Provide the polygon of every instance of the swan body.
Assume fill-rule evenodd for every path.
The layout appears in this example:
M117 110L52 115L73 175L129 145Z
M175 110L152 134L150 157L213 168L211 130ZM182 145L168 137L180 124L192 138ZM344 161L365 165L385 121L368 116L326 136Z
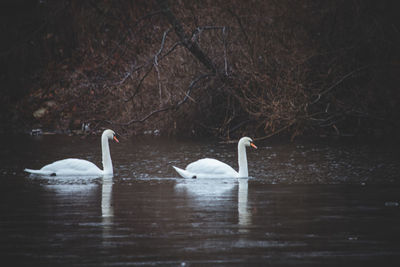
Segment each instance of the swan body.
M117 142L119 142L116 136L114 131L110 130L105 130L102 135L101 140L102 152L102 156L103 170L97 167L96 165L89 161L81 159L70 158L54 162L43 167L39 170L25 169L24 171L34 174L38 175L53 176L85 176L94 175L98 176L103 175L113 175L113 168L110 153L108 140L113 139Z
M239 140L238 145L238 154L239 172L235 171L232 167L227 164L215 159L208 158L204 158L191 163L187 165L186 169L182 169L174 166L173 167L178 173L180 175L185 178L229 178L248 177L248 168L246 152L246 146L252 146L253 148L257 148L254 144L252 139L248 137L244 137Z

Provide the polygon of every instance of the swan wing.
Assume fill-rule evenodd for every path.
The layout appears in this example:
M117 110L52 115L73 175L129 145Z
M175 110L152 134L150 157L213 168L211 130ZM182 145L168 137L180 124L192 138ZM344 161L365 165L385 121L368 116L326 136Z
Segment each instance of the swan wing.
M32 174L41 175L47 175L49 176L55 173L48 171L35 170L26 168L25 167L24 171Z
M195 175L196 177L196 175L189 172L180 168L173 166L173 167L179 175L180 175L184 178L193 178Z
M230 177L238 177L238 173L229 165L218 160L209 158L204 158L191 163L186 167L186 171L194 175L198 178L209 177L209 178Z
M65 176L70 175L100 175L104 172L99 169L96 165L91 162L86 160L70 158L71 159L66 159L57 161L47 165L41 168L39 172L35 172L36 174L51 175Z

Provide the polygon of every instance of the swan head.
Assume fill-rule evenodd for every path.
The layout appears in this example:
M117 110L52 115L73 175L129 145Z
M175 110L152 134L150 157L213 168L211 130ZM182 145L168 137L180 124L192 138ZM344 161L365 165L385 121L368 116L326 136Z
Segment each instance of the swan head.
M112 139L116 141L118 144L119 142L119 141L116 136L115 132L112 130L108 129L103 132L102 137L106 137L108 139Z
M239 141L238 146L243 146L248 147L250 146L256 149L257 149L257 147L254 143L252 139L248 137L242 137Z

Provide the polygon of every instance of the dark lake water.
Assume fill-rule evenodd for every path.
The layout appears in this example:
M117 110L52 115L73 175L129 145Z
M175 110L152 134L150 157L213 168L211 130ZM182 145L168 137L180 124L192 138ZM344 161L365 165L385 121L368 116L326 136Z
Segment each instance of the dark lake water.
M73 178L45 177L33 177L23 172L24 168L37 169L56 160L71 157L87 159L101 167L100 137L87 138L59 136L2 136L0 144L0 259L12 266L124 266L128 265L187 266L400 266L400 154L398 144L336 141L273 141L257 143L259 150L247 149L250 179L180 179L171 166L185 167L190 162L203 157L217 158L237 168L236 144L219 144L215 142L142 138L121 139L119 144L111 143L111 153L114 166L114 177L77 177Z

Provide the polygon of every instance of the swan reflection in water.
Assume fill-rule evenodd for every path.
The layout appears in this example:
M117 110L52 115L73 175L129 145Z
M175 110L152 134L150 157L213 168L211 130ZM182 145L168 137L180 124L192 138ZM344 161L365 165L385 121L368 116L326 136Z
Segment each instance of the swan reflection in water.
M113 175L105 175L100 178L95 176L91 177L69 177L65 176L61 177L60 176L52 177L42 177L46 183L45 187L57 194L57 198L60 202L64 199L69 199L74 198L75 200L82 198L87 202L91 195L94 197L99 186L99 181L101 184L101 221L100 225L102 229L103 242L106 242L111 235L111 231L113 223L114 210L112 202L112 197Z
M249 212L248 203L248 178L239 178L238 181L238 218L239 232L243 233L247 233L249 231L249 227L251 224L251 213Z
M113 181L113 177L112 175L110 176L103 176L102 181L101 207L102 215L102 227L103 231L102 234L104 243L108 240L105 240L111 236L111 231L113 223L114 209L113 210L112 199L112 191Z
M72 198L79 198L83 197L86 199L89 195L93 194L98 186L95 182L100 176L58 176L36 175L34 174L29 176L29 178L40 182L40 184L49 190L55 192L57 195L57 199Z
M248 205L248 178L220 178L216 179L210 178L203 178L201 179L183 179L175 185L175 191L180 194L185 193L189 195L194 201L195 205L201 206L210 209L219 209L223 203L223 201L229 201L237 191L237 201L238 222L239 232L243 233L247 233L251 224L251 214ZM223 206L224 210L227 207Z
M220 198L231 195L231 191L233 190L236 185L236 179L228 178L220 178L216 179L210 178L202 178L200 179L179 179L175 187L176 192L181 193L187 193L191 197L195 198L196 200L200 200L206 202L213 200L216 198Z

